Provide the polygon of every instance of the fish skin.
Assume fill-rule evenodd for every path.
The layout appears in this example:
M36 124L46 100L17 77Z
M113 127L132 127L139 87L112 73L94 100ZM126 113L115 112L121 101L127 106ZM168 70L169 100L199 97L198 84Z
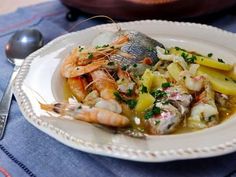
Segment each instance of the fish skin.
M110 58L119 62L123 65L130 65L141 61L146 57L152 58L151 59L153 64L154 64L158 61L157 57L157 53L155 49L157 45L158 46L162 48L165 48L164 45L157 41L140 32L132 30L121 30L115 33L114 34L114 40L123 35L127 35L129 39L129 42L122 47L121 50L121 51L132 55L133 57L132 59L126 58L118 54L113 55L113 56Z
M153 65L158 61L157 57L156 46L158 46L165 49L164 45L154 39L151 38L145 34L142 33L134 30L120 30L116 32L106 31L101 33L97 36L94 39L91 44L95 46L99 45L100 46L113 43L116 40L120 37L124 36L128 36L129 40L129 42L124 45L121 49L122 53L127 53L131 55L128 55L133 57L131 58L125 57L119 54L115 54L111 56L110 57L111 60L116 61L122 65L131 65L135 63L137 63L141 61L146 57L150 57ZM154 49L152 50L149 49Z

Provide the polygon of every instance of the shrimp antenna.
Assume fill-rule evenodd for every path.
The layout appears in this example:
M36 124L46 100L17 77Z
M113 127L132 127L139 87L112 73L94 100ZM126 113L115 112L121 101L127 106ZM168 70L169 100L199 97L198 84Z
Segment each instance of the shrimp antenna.
M114 24L115 24L116 27L119 32L121 29L121 28L111 17L104 15L97 15L92 17L91 17L81 21L75 24L67 30L69 31L67 32L70 32L74 30L77 26L83 23L96 18L104 18L108 19Z
M27 85L25 85L29 90L35 94L46 104L48 104L46 100L36 91L29 86ZM45 106L44 105L36 96L35 98L39 104L41 108ZM49 116L53 117L53 116L50 112L46 111L46 112Z
M25 85L28 89L36 95L42 100L46 103L48 102L35 90L29 86L27 85ZM35 99L39 102L40 102L38 98L36 96Z

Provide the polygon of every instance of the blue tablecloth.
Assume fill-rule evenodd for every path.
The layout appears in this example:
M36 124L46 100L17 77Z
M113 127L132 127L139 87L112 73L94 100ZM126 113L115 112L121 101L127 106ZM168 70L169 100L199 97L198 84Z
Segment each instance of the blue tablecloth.
M133 176L138 177L166 177L176 176L179 177L190 176L203 177L201 176L211 177L236 176L236 153L229 154L219 157L203 159L168 162L164 163L144 163L128 161L96 155L85 153L68 147L60 143L37 129L27 122L22 115L15 100L13 100L6 132L4 139L0 143L0 177L9 175L16 177L32 176L51 177L72 177L76 176L87 177L110 177L114 176L131 177ZM67 31L74 23L65 21L65 15L68 10L58 2L53 1L30 7L19 9L15 12L7 15L0 16L0 97L1 97L8 81L13 68L7 61L4 52L4 47L8 39L17 29L28 28L35 28L41 31L45 38L45 43ZM219 27L232 32L236 32L236 14L225 14L213 20L208 20L208 24ZM102 23L105 21L92 20L82 25L78 26L77 30ZM85 16L81 16L79 20L85 19Z

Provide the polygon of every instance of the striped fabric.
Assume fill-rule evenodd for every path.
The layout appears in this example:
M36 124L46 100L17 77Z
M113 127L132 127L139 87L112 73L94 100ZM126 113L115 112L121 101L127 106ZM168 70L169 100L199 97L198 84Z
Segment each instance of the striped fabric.
M0 177L8 176L17 177L33 176L46 177L113 177L186 177L225 177L236 176L236 153L231 154L219 157L195 160L179 161L164 163L145 163L133 162L95 155L89 154L76 150L70 148L58 142L35 128L24 119L15 100L13 100L8 124L4 139L0 143ZM68 10L58 2L53 1L30 7L19 9L16 12L2 16L0 16L0 97L1 97L8 81L13 67L7 61L4 52L4 47L8 39L16 30L26 28L35 28L39 30L43 33L46 42L50 41L70 29L74 24L65 20L65 15ZM225 14L220 17L208 21L207 23L236 33L236 14ZM79 25L77 30L105 22L93 20L83 24ZM83 14L78 21L88 18Z

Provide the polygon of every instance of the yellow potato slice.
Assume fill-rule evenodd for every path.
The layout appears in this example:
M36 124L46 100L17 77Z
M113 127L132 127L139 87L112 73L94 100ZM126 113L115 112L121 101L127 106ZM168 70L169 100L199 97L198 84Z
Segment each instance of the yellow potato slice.
M233 69L230 71L225 71L224 73L226 76L230 77L235 80L236 80L236 64L234 64Z
M170 53L173 54L180 56L185 56L184 58L190 59L191 61L191 58L194 62L195 63L206 66L217 69L222 70L228 71L232 70L233 66L229 64L223 63L211 58L204 56L196 55L182 49L170 48Z
M214 90L221 93L228 95L236 95L236 82L232 79L229 77L228 77L222 73L221 72L221 71L213 69L208 67L200 66L197 72L198 75L206 75L210 81Z
M155 101L155 99L151 94L147 93L141 93L139 96L137 104L135 108L136 111L138 112L142 112L148 108L152 107Z
M161 75L155 74L155 72L153 73L154 77L153 75L152 86L152 90L154 90L161 87L163 83L166 83L168 81Z
M182 71L184 70L180 67L182 66L180 66L176 63L170 63L172 64L168 65L167 69L169 73L171 76L172 77L177 81L179 80L179 75L181 71Z
M147 86L147 90L150 91L152 86L153 78L154 76L152 71L148 69L146 69L142 77L142 83L146 88Z

